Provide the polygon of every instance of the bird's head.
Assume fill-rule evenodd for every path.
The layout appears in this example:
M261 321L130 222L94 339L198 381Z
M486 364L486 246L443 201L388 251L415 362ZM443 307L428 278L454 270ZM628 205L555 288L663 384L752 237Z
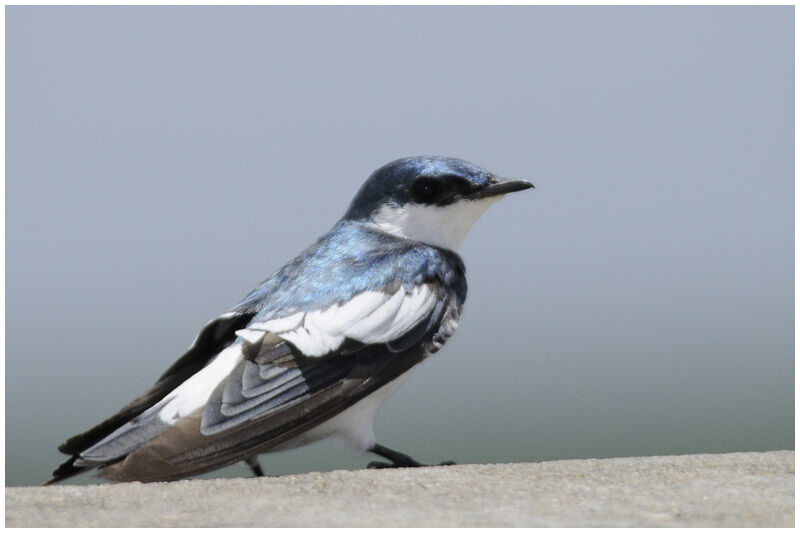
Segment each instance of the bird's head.
M390 234L454 250L458 247L471 226L490 205L508 193L533 188L532 184L524 180L502 179L471 163L455 158L436 156L416 156L393 161L376 170L367 180L356 195L343 219L365 221Z

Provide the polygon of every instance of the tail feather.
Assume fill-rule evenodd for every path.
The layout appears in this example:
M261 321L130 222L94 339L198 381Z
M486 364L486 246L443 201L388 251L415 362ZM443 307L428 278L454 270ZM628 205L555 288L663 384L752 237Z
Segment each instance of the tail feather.
M72 437L58 447L59 451L72 456L55 470L52 478L44 484L48 485L72 477L82 472L103 465L99 464L87 465L74 465L81 453L99 442L107 436L157 403L178 386L209 363L217 354L236 339L235 331L245 326L255 314L228 314L220 316L206 324L186 353L167 370L149 390L123 408L118 413L90 429ZM110 460L107 464L115 462Z

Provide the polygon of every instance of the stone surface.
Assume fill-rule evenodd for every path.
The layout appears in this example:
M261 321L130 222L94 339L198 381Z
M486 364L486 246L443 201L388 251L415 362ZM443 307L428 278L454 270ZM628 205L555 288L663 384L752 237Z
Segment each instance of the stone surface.
M6 525L11 527L86 526L256 526L273 527L306 526L785 526L794 526L794 451L557 461L541 463L449 466L412 469L340 471L265 478L190 480L168 483L6 488Z

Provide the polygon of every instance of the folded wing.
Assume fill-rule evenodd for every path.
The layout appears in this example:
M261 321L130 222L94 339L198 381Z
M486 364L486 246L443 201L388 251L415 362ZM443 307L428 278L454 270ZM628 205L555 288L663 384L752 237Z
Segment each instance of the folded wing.
M364 292L345 303L305 313L253 318L235 332L237 337L193 375L164 394L160 399L72 457L70 467L80 470L102 465L101 475L112 479L148 481L174 479L216 468L279 446L339 413L410 369L427 355L437 349L454 328L460 307L447 289L433 282L407 289L400 285L395 292Z

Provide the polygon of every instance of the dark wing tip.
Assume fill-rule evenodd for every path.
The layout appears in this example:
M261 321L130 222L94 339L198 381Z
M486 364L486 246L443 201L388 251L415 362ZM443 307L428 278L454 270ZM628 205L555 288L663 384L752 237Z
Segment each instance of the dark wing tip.
M91 466L75 467L74 462L78 459L77 455L62 463L52 474L52 478L44 483L42 484L45 486L51 485L79 474L93 467Z
M144 410L142 406L134 406L136 400L130 405L136 407L127 411L124 409L115 415L95 426L89 430L71 437L62 444L58 446L58 450L62 453L76 456L85 450L98 442L126 422Z

